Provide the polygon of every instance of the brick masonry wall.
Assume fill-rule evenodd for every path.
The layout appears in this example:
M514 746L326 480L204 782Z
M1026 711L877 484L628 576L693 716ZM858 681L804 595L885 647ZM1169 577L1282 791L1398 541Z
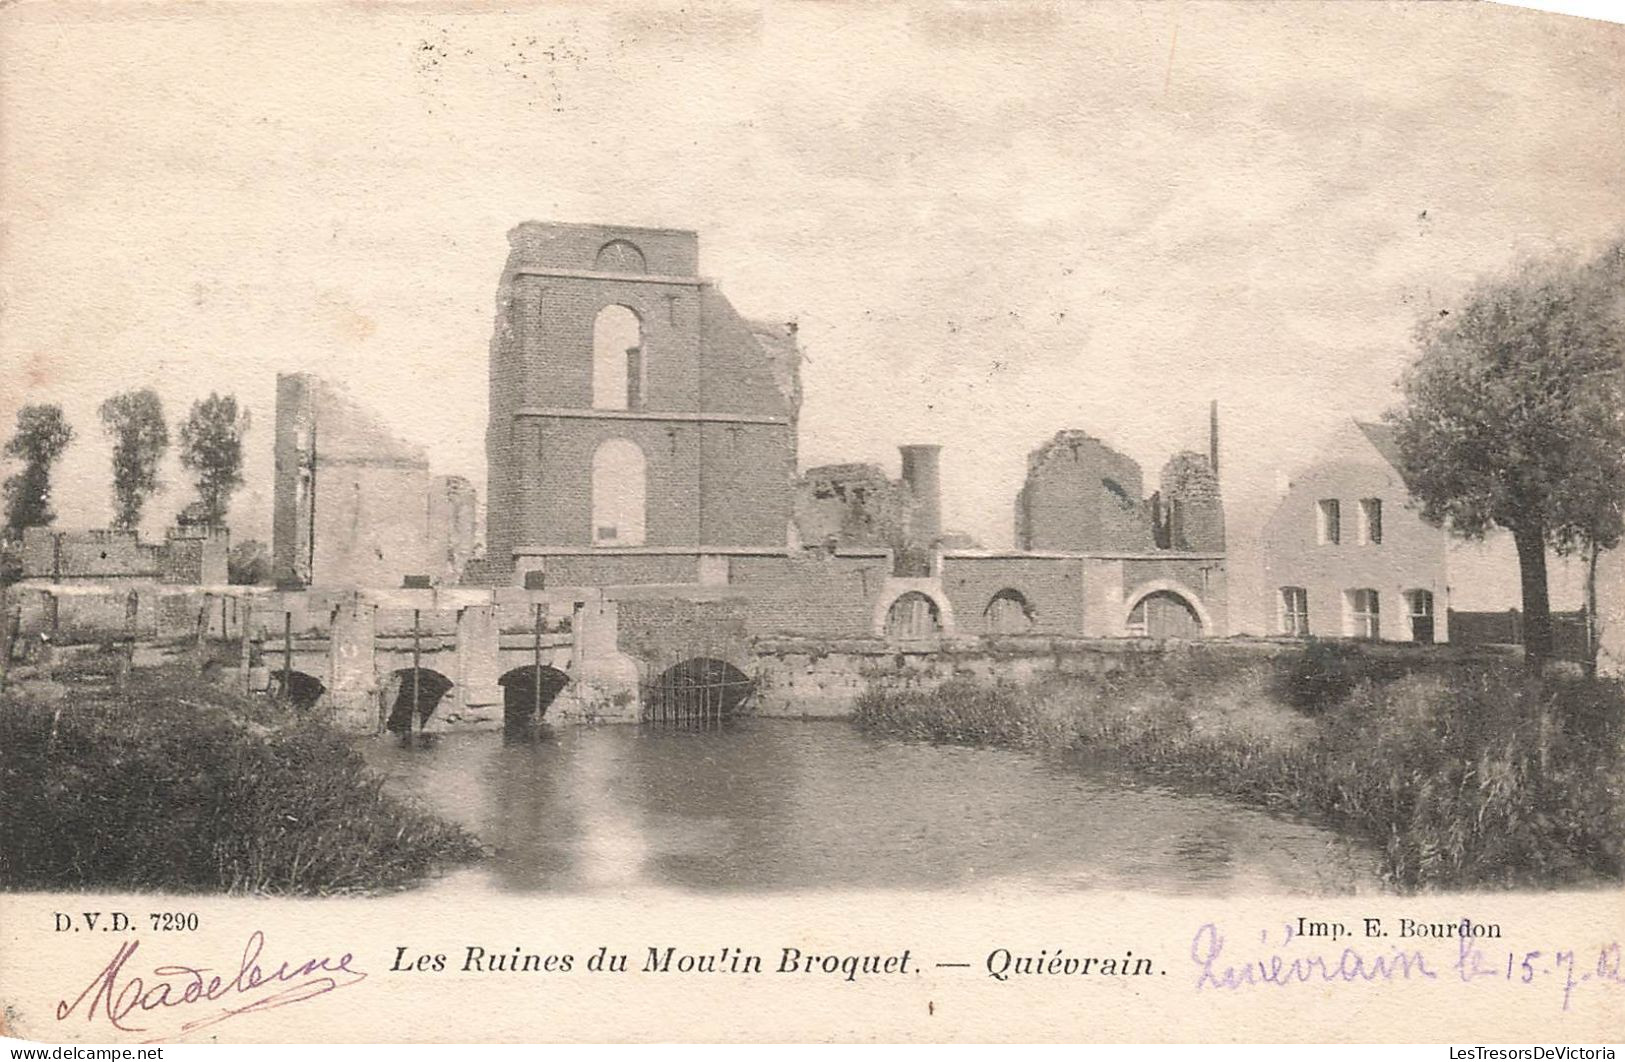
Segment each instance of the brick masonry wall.
M88 580L131 578L151 579L157 577L160 565L158 546L141 544L136 533L97 529L70 531L60 531L40 527L24 529L22 562L24 578Z
M1078 634L1083 630L1084 595L1083 566L1079 560L1040 558L943 558L942 585L954 611L958 635L983 634L989 632L986 611L994 595L1003 589L1015 589L1023 595L1032 611L1035 632Z
M712 658L739 665L746 663L749 641L746 633L747 605L740 599L694 600L668 599L619 600L617 643L620 650L638 661L643 669L645 681L651 681L667 668L692 658Z
M543 266L586 271L595 271L600 249L613 240L623 240L636 246L645 259L647 271L653 275L694 276L698 268L698 236L693 231L596 224L572 224L525 222L514 227L508 235L511 250L510 263L514 266Z
M794 418L794 391L782 389L773 359L719 292L707 285L515 274L524 268L591 269L598 248L613 239L628 239L645 252L651 274L681 266L685 277L693 274L697 243L692 233L647 232L612 226L551 226L526 224L509 234L513 248L498 296L497 322L491 348L490 421L488 431L488 554L504 564L517 547L591 545L591 455L607 439L624 438L639 444L646 460L646 545L771 545L784 543L795 451L792 425L701 425L692 421L580 416L514 420L520 407L591 409L594 325L604 306L623 305L639 316L643 357L642 410L655 414L719 413Z
M1142 473L1135 461L1110 449L1099 440L1081 435L1047 444L1042 453L1030 459L1029 473L1018 501L1017 547L1040 551L1147 550L1155 548L1149 513L1143 502ZM1120 493L1105 485L1108 479L1120 489Z
M875 602L892 568L887 556L859 557L830 556L820 551L808 551L802 555L786 557L735 557L729 559L730 583L749 592L748 624L754 634L789 631L836 636L870 632Z
M1229 634L1227 582L1227 563L1223 560L1187 559L1153 556L1122 561L1124 598L1125 604L1140 595L1140 591L1162 582L1170 582L1189 590L1191 595L1208 614L1210 627L1202 631L1203 637L1221 637Z
M620 555L605 553L584 555L555 555L542 558L525 558L523 566L529 568L542 567L548 587L589 587L622 585L697 583L698 557L693 555Z

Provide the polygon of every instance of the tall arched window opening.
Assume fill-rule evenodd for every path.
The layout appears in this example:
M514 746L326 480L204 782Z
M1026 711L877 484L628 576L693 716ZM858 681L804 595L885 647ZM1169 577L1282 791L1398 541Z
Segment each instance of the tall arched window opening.
M592 465L592 545L606 547L643 545L645 537L645 485L646 465L643 452L635 443L624 439L612 439L601 444L594 453Z
M642 407L643 366L641 324L637 314L625 306L609 305L600 310L595 320L593 333L592 402L594 409L638 409Z

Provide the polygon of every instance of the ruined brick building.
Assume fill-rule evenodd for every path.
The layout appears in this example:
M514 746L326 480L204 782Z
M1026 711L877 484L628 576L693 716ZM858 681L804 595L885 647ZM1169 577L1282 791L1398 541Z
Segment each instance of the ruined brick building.
M793 326L746 321L698 268L697 237L689 232L599 226L524 224L510 234L511 252L500 284L497 326L491 349L488 439L488 553L553 581L597 583L657 568L677 576L699 556L784 547L791 514L789 485L796 471L797 368Z
M429 461L421 449L399 440L386 426L340 388L309 373L279 374L277 386L273 520L273 576L284 587L400 586L406 581L455 585L474 551L475 499L473 487L462 477L431 477Z
M510 233L510 253L501 278L491 357L488 435L488 556L494 580L534 586L725 585L746 601L751 629L838 633L1051 631L1076 634L1213 634L1223 630L1223 512L1210 455L1178 454L1163 470L1158 492L1145 499L1139 467L1086 434L1065 431L1036 455L1019 503L1017 550L951 549L942 529L938 445L902 446L902 479L893 482L873 463L824 466L796 476L799 357L794 326L747 321L698 270L698 240L693 232L608 226L524 223ZM1162 601L1171 601L1185 624L1159 622Z

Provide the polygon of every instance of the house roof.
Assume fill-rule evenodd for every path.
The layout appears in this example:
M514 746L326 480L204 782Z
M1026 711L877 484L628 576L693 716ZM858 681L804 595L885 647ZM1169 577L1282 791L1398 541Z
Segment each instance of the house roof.
M1356 421L1357 426L1380 455L1397 471L1403 475L1403 465L1394 430L1388 425L1370 422Z

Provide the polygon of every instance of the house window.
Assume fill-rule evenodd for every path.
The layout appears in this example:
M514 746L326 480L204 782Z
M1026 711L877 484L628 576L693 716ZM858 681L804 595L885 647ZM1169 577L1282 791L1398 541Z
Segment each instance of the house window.
M1410 590L1406 595L1409 607L1412 640L1422 644L1432 644L1435 640L1434 617L1434 596L1431 591L1423 589Z
M1338 499L1326 499L1319 501L1317 508L1317 540L1319 544L1338 544L1340 540L1340 505Z
M1378 591L1369 587L1345 591L1346 633L1352 637L1369 640L1378 640L1380 636L1380 608Z
M595 451L592 462L592 544L598 546L642 546L645 538L645 460L642 450L634 443L624 438L604 441Z
M1382 541L1382 501L1376 498L1361 499L1359 506L1359 540L1361 545L1379 545Z
M1280 632L1286 635L1296 637L1306 637L1310 634L1306 587L1281 587L1280 594Z

